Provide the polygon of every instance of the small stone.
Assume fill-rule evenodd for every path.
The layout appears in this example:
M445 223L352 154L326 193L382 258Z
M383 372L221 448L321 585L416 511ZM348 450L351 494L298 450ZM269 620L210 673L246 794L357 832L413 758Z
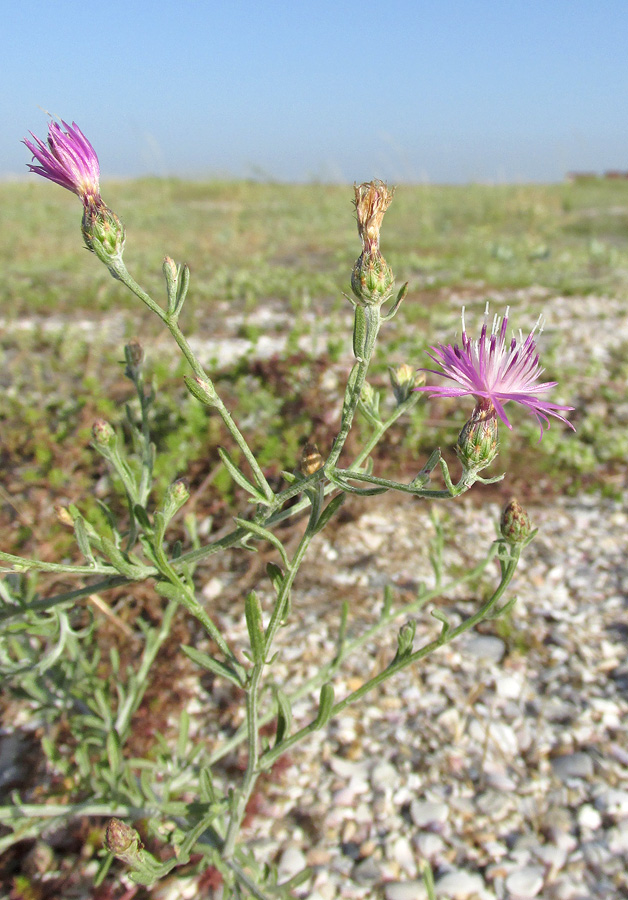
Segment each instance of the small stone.
M445 843L439 835L428 832L425 832L418 835L415 841L416 847L421 856L429 860L432 860L443 853L445 848Z
M543 844L536 848L534 854L537 859L549 867L550 871L554 873L559 871L564 867L567 857L567 853L565 849L554 844Z
M598 809L615 817L622 818L628 815L628 792L612 788L602 791L595 800L595 805Z
M480 660L495 663L500 662L506 652L506 646L503 640L497 636L476 634L467 640L464 648L464 652Z
M623 821L616 827L610 829L607 833L607 842L611 852L617 856L628 855L628 821Z
M354 866L350 877L358 884L370 884L381 880L381 869L373 857L369 857L360 861Z
M528 866L511 873L506 879L506 887L512 895L513 900L525 900L536 897L543 887L544 879L543 880L544 871L541 867L533 866Z
M224 585L222 580L216 577L212 577L203 587L201 592L204 598L208 600L214 600L218 598L224 589Z
M565 781L576 778L583 778L588 779L592 777L594 770L592 758L587 753L581 752L576 752L571 754L555 757L551 762L554 773L560 780Z
M602 817L597 809L593 806L589 804L584 804L578 811L577 816L577 820L580 827L594 830L600 827L602 823Z
M499 791L487 791L478 798L477 806L481 813L488 817L493 821L498 821L502 819L513 809L514 805L513 799L509 795Z
M485 886L482 878L479 874L467 872L463 870L453 870L439 878L435 886L437 895L440 896L444 895L453 900L463 900L475 894L480 894L484 892Z
M521 678L514 675L500 675L495 684L495 689L498 696L504 699L510 699L514 700L520 698L522 691L522 683Z
M596 841L589 842L582 845L582 854L586 862L591 866L603 869L611 858L614 851L610 850L610 831L609 834L609 845Z
M306 858L302 851L296 846L289 846L282 853L278 866L278 878L280 883L290 879L306 868L307 864Z
M331 853L322 847L315 847L310 849L307 853L306 859L307 865L314 868L328 865L331 859Z
M385 900L427 900L427 893L422 879L404 882L391 882L386 885L384 893Z
M412 820L417 827L421 828L443 823L447 820L449 811L446 804L437 802L413 800L411 804L410 813Z
M386 760L377 764L373 769L370 779L372 787L376 790L394 789L397 785L399 781L399 776L394 766Z
M392 847L392 855L401 868L406 873L411 876L415 876L417 872L415 857L408 838L403 835L397 838Z

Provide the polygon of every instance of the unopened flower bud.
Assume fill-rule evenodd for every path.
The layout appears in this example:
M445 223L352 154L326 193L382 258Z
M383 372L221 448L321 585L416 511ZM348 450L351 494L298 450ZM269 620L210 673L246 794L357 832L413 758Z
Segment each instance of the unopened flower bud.
M105 420L99 419L92 425L92 435L95 443L100 446L109 446L115 438L115 432L109 423Z
M108 823L106 829L104 842L107 850L118 858L122 859L127 862L132 862L137 855L142 846L138 832L118 818L111 818Z
M125 236L125 231L124 227L114 212L106 206L100 197L90 198L85 202L81 228L85 244L88 249L96 254L99 259L108 266L121 261L124 248Z
M72 528L74 527L74 521L72 517L67 508L61 505L55 505L54 509L57 519L59 523L65 526Z
M352 289L357 298L365 305L372 305L384 303L391 295L394 287L394 274L378 249L372 253L363 252L357 260L352 271L351 282Z
M164 498L161 510L167 523L171 520L181 507L186 503L190 496L189 484L186 478L180 478L173 482L167 489Z
M376 402L377 395L374 389L371 384L367 380L363 384L361 391L361 399L364 404L368 407L372 407Z
M426 377L424 372L416 372L414 368L408 364L405 363L395 368L389 366L390 379L394 395L398 405L400 405L406 401L413 390L425 383Z
M172 258L166 256L163 261L162 268L168 287L172 286L176 292L176 288L178 277L178 266Z
M524 544L532 532L532 527L529 515L516 498L512 498L503 510L500 524L501 534L506 541L512 544Z
M140 366L144 358L144 351L143 346L137 338L132 338L125 346L125 356L128 365L136 368Z
M487 405L479 403L476 407L473 414L460 433L456 446L456 452L465 469L478 472L490 465L497 455L499 447L497 418L492 404Z
M299 468L302 474L306 477L321 469L324 464L322 456L316 444L309 442L304 445L301 456Z

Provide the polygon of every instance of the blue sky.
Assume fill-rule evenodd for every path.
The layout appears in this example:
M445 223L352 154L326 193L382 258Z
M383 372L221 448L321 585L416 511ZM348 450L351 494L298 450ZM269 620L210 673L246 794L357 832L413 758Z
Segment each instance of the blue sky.
M559 181L568 170L628 169L628 4L623 0L397 0L305 3L184 0L64 2L2 0L0 44L4 115L0 141L0 177L23 176L29 153L19 142L29 130L42 137L47 130L46 111L78 124L97 149L104 177L151 174L202 177L229 175L296 180L355 181L376 177L397 181Z

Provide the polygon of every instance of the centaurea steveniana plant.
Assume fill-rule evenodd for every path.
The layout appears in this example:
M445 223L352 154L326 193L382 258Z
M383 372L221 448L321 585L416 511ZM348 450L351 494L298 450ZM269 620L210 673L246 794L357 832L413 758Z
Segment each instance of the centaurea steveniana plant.
M83 563L49 563L0 553L0 560L9 574L0 591L0 619L7 628L0 644L0 665L7 679L50 719L66 709L75 745L70 759L50 740L44 746L51 767L76 783L76 796L61 803L21 801L0 808L0 819L11 831L0 839L0 850L74 816L109 817L103 857L96 880L102 881L114 856L127 865L134 880L149 885L183 864L196 873L214 865L222 881L222 897L289 897L308 871L278 886L272 867L246 847L241 835L246 809L259 777L296 744L385 681L484 620L504 613L514 602L503 600L521 552L534 535L526 512L514 501L503 513L499 536L480 563L463 575L444 581L441 552L433 553L435 589L422 588L410 602L398 603L387 589L380 618L362 634L349 638L346 625L350 611L345 602L335 655L302 683L267 686L280 630L298 601L293 596L301 563L348 493L365 497L391 490L432 501L453 499L482 479L479 474L497 454L497 416L510 426L502 407L508 399L524 404L542 423L568 409L539 398L552 384L541 384L533 331L525 342L506 344L506 319L488 335L486 324L478 341L470 341L463 326L463 347L433 347L433 358L456 386L421 388L423 375L407 364L391 367L392 405L382 413L379 396L366 379L380 328L399 311L407 286L394 295L394 274L379 250L380 229L393 192L380 180L356 186L354 198L362 250L352 270L355 362L347 380L338 432L327 456L310 446L281 489L273 490L252 450L177 323L189 288L189 270L165 258L166 303L162 307L134 281L123 262L124 228L100 198L98 158L78 126L50 124L48 141L24 141L38 163L30 170L78 194L84 205L82 232L87 247L165 324L191 368L184 381L195 398L219 416L240 450L242 463L221 448L220 457L234 481L248 493L252 506L236 519L234 529L186 552L167 539L168 526L190 496L184 480L175 480L160 501L152 501L154 450L151 440L149 410L155 398L144 386L142 345L134 341L125 346L126 373L138 393L139 417L127 410L133 453L107 421L94 423L93 446L118 476L126 503L126 516L118 521L107 508L108 527L100 530L73 507L59 511L61 519L73 528ZM189 716L183 713L176 748L157 743L153 752L138 761L127 754L133 716L142 704L156 657L170 633L175 612L182 605L213 641L211 653L192 646L180 648L199 667L237 690L245 702L244 723L220 746L188 742ZM420 390L446 396L475 395L478 406L457 441L463 473L455 484L440 451L436 449L408 483L373 475L370 454L385 433L420 400ZM109 659L116 689L108 690L98 677L98 662L81 657L81 634L74 627L74 613L84 597L147 580L164 600L161 621L142 627L142 649L133 668L123 672L117 650ZM265 610L254 591L243 598L249 645L241 648L221 628L197 592L193 567L209 554L268 544L277 555L265 570L274 600ZM475 581L494 559L499 562L499 577L488 598L455 628L438 609L439 635L416 648L414 614L456 585ZM400 623L395 657L357 688L337 698L333 678L347 658L358 653L385 628ZM31 573L41 571L89 579L87 585L59 593L36 594ZM371 432L356 457L340 464L357 411L367 422ZM159 858L144 849L131 823L143 819L150 834L170 843L172 852ZM291 554L275 526L304 514L308 522ZM218 764L239 746L246 745L246 768L239 781L228 777ZM292 722L294 702L318 690L318 706L310 721L297 727ZM435 470L440 470L442 484L432 484ZM437 552L443 533L436 527Z

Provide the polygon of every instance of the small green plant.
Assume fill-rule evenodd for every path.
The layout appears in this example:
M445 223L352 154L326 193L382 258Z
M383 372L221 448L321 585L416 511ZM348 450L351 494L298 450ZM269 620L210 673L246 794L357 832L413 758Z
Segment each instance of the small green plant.
M272 678L277 636L297 605L298 574L304 556L339 510L347 494L364 498L391 491L430 501L449 501L479 483L500 480L480 475L497 456L499 421L511 427L503 406L510 400L525 406L543 428L550 415L564 422L564 408L542 398L553 384L541 383L534 329L522 342L506 340L507 316L483 327L479 339L470 339L463 321L462 345L432 347L432 358L453 386L425 386L425 375L407 364L391 366L388 399L367 380L380 329L395 317L408 289L395 290L395 277L379 248L381 224L394 195L378 180L355 187L355 205L362 250L351 274L354 363L347 380L337 434L326 459L312 443L304 447L299 464L274 487L265 470L278 436L270 433L268 448L256 455L178 323L191 281L187 266L164 259L165 305L160 305L131 277L123 261L125 229L100 196L98 159L79 128L52 123L47 141L26 142L38 163L32 170L76 193L83 203L82 233L87 248L165 325L190 369L183 375L188 391L229 433L234 449L219 448L223 477L250 500L230 531L201 542L192 519L187 522L192 549L171 536L173 520L190 499L187 483L179 477L160 492L154 487L159 468L152 433L155 392L146 379L143 345L133 340L125 345L125 376L133 384L136 400L127 406L124 435L100 418L92 426L93 449L106 461L122 503L99 503L99 516L87 516L73 504L57 511L62 522L73 531L82 563L55 563L0 553L7 574L0 586L0 666L6 683L50 724L63 724L63 739L43 738L42 747L55 778L44 803L16 797L0 810L0 821L9 831L0 838L0 851L77 816L108 817L105 849L95 881L102 882L114 857L123 862L136 882L149 886L180 866L199 874L213 866L225 897L287 897L308 878L308 870L279 885L274 868L256 857L241 836L247 808L260 777L299 743L401 670L418 662L482 621L507 615L516 598L504 598L523 549L535 536L526 512L513 500L504 511L497 538L477 565L448 579L443 568L444 530L435 516L435 536L430 554L436 586L399 605L387 589L379 618L360 635L348 628L350 609L345 601L334 655L302 684L279 684ZM174 746L157 732L141 758L128 754L133 720L150 690L156 656L173 636L175 613L182 607L205 640L202 649L181 639L178 650L196 667L237 690L245 708L243 722L224 744L211 752L190 732L190 715L181 712ZM472 395L476 404L455 445L462 472L455 481L440 451L435 449L408 482L374 474L371 454L393 426L416 407L423 392L448 397ZM244 598L248 645L238 646L206 607L195 585L195 568L202 559L235 548L253 550L262 545L272 548L274 558L266 565L265 586L273 596L268 610L253 589ZM108 648L106 661L93 638L97 620L82 607L82 600L124 587L131 594L146 583L162 598L158 616L139 618L131 630L138 652L123 659L114 642ZM435 639L415 647L416 615L456 585L473 583L496 561L499 575L476 610L455 627L438 607L430 611L440 627ZM334 678L350 655L361 653L385 628L397 628L397 649L387 664L359 686L338 697ZM89 580L86 585L43 597L37 591L39 572ZM295 728L292 708L301 697L317 692L317 711L309 723ZM240 746L246 747L246 767L237 780L218 765ZM361 447L346 460L357 413L363 418ZM273 400L261 394L241 398L245 413ZM290 551L284 525L307 519ZM151 851L144 847L134 823L141 821L151 840ZM423 867L427 894L434 895L431 870ZM296 453L296 432L289 438Z

